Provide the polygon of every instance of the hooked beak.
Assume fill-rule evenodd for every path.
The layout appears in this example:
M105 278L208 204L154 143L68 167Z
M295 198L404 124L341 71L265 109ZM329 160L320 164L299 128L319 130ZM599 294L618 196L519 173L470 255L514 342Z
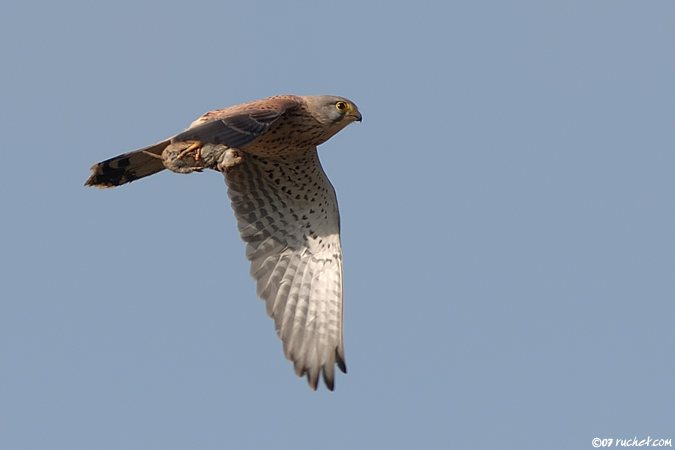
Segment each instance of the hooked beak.
M357 122L355 121L361 122L362 120L362 116L358 109L352 109L347 115L351 120Z

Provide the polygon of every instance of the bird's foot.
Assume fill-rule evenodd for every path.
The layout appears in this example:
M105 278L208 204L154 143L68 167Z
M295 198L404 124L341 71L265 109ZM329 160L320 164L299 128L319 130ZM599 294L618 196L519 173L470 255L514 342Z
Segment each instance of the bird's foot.
M200 172L206 169L213 169L225 173L229 172L233 167L242 163L244 159L242 151L228 148L227 146L220 144L203 144L199 142L191 141L186 142L182 141L171 144L165 148L161 156L162 161L165 167L173 172L182 173Z
M165 167L170 170L177 173L185 173L200 172L209 167L203 159L202 150L202 143L197 141L191 141L189 142L180 142L172 143L163 150L161 158Z
M181 151L176 157L176 159L183 159L189 152L195 151L193 158L195 161L199 161L201 157L201 149L203 145L200 141L187 141L190 143L188 147Z

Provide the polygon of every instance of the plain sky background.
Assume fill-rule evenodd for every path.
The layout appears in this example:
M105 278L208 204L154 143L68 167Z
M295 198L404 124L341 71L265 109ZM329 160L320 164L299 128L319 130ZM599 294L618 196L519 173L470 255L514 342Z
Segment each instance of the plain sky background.
M505 448L590 449L592 438L675 439L675 9L674 1L440 2L291 1L61 2L5 0L0 8L0 127L3 136L0 187L0 441L1 449L384 449ZM181 175L166 172L110 191L82 187L93 163L152 143L178 132L206 111L282 93L343 95L356 102L365 117L319 148L323 165L337 191L341 209L345 286L345 335L348 375L338 374L335 392L313 392L293 373L255 289L220 173Z

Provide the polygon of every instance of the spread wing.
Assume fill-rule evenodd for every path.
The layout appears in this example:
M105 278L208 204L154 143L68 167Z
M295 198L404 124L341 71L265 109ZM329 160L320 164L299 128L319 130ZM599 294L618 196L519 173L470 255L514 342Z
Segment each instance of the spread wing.
M103 188L117 186L157 173L165 168L161 157L163 150L173 143L195 140L205 144L223 144L232 148L239 148L253 141L267 131L271 125L289 109L301 104L301 98L290 95L284 95L208 112L192 123L188 129L173 137L148 147L114 157L92 166L92 175L84 184Z
M226 174L226 181L241 236L246 243L246 256L251 262L251 275L257 282L257 295L266 302L267 314L274 320L277 333L282 341L286 357L294 363L295 372L299 376L306 374L311 388L316 389L320 372L329 390L334 388L335 364L346 374L342 329L342 259L339 232L339 215L335 193L319 162L315 146L299 154L270 158L246 154L243 163Z
M188 141L195 140L203 143L224 144L231 148L239 148L251 142L266 132L274 122L282 116L286 110L298 105L299 99L294 96L279 96L219 110L208 112L191 124L188 129L172 138L172 142Z

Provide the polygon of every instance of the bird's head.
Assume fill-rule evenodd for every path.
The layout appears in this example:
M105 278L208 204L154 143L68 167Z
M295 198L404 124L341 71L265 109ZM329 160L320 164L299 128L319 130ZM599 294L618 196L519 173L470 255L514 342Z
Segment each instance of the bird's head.
M328 139L349 124L356 121L361 122L362 116L357 107L353 102L343 97L322 95L310 96L303 97L309 110L316 120L323 124L327 129L329 136L325 137Z

